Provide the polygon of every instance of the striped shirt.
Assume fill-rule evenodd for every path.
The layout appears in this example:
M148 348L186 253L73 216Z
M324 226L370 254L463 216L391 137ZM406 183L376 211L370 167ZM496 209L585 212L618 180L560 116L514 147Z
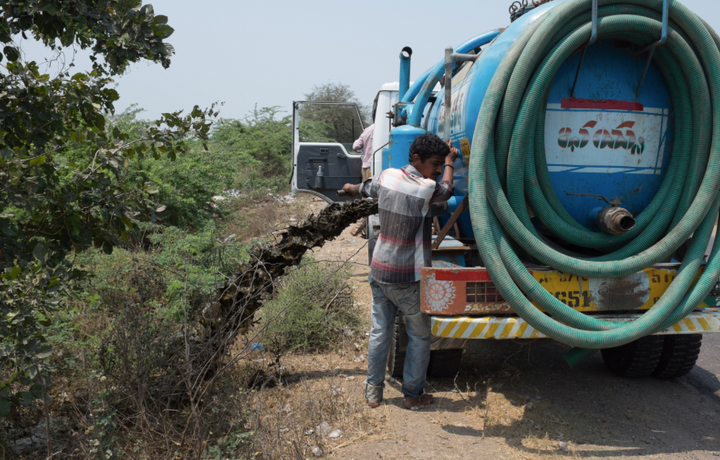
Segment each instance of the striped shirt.
M361 189L362 196L378 199L380 230L377 242L374 249L370 275L377 282L387 284L398 284L419 281L421 268L431 266L431 229L433 216L448 213L447 201L452 194L453 185L446 181L437 182L423 177L415 167L407 165L400 169L388 169L364 183Z

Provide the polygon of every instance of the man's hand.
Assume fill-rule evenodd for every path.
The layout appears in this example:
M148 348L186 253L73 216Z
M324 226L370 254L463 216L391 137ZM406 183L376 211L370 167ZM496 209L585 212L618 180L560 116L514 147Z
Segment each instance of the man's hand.
M458 149L452 146L452 140L448 140L448 144L450 151L446 157L445 157L442 176L442 181L446 182L453 183L454 173L454 162L458 155Z
M452 146L452 140L448 140L448 145L450 148L450 153L446 156L445 160L445 164L449 165L453 165L455 160L458 156L458 149Z
M350 183L343 185L343 191L345 191L348 195L348 196L352 197L356 196L360 194L360 188L363 184L348 184Z

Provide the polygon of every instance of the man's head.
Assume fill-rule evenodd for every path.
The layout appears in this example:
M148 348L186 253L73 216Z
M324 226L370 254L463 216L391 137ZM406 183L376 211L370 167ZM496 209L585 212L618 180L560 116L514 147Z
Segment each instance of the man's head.
M425 178L429 178L435 180L442 174L442 166L446 157L450 152L450 148L442 139L435 135L430 133L426 133L417 137L411 145L409 153L409 158L410 164L416 168Z

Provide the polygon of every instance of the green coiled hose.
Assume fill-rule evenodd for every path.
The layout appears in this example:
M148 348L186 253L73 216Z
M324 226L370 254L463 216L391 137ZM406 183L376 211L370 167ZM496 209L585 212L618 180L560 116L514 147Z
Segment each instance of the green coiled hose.
M480 255L498 290L518 314L539 331L556 340L578 348L594 350L618 346L667 328L689 314L708 294L720 276L720 238L716 242L705 269L696 283L692 283L701 265L720 207L720 131L712 129L720 119L720 55L717 35L698 16L676 1L671 2L668 43L656 49L654 59L668 85L675 114L676 138L667 175L649 206L636 218L636 228L621 236L591 232L574 220L562 206L550 182L544 151L545 112L552 81L565 60L588 43L591 33L590 0L568 0L547 11L521 34L506 54L490 83L477 120L470 162L470 212ZM676 277L660 300L636 321L629 323L609 322L580 313L556 299L532 277L512 247L516 244L532 257L562 272L585 277L616 277L634 273L666 260L692 235L692 242ZM663 0L600 0L598 39L621 39L642 47L658 40L661 33ZM576 246L611 250L603 257L585 258L559 247L537 232L530 220L529 208L553 234ZM541 306L550 316L535 308L531 300ZM589 353L575 350L577 359Z

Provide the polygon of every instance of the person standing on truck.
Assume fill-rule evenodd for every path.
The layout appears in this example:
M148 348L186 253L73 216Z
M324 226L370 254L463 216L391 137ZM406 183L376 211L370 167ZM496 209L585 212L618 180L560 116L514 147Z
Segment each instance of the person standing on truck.
M364 182L371 177L372 150L374 131L374 124L372 124L363 131L358 139L354 141L352 148L356 151L362 151L363 156L362 165L362 182ZM367 218L363 218L358 222L356 226L351 232L352 236L356 236L360 234L366 226Z
M379 406L383 399L386 362L398 307L404 315L409 341L405 358L402 389L405 397L404 406L409 409L433 403L432 394L423 394L430 354L431 337L430 318L420 310L420 268L431 266L431 239L432 217L447 213L447 201L453 194L453 164L459 153L450 140L446 145L438 136L427 133L416 138L409 149L409 164L399 169L388 169L361 184L346 184L342 189L352 196L359 195L378 199L380 230L372 259L369 280L373 295L372 326L368 348L368 374L365 395L368 405L373 408Z

